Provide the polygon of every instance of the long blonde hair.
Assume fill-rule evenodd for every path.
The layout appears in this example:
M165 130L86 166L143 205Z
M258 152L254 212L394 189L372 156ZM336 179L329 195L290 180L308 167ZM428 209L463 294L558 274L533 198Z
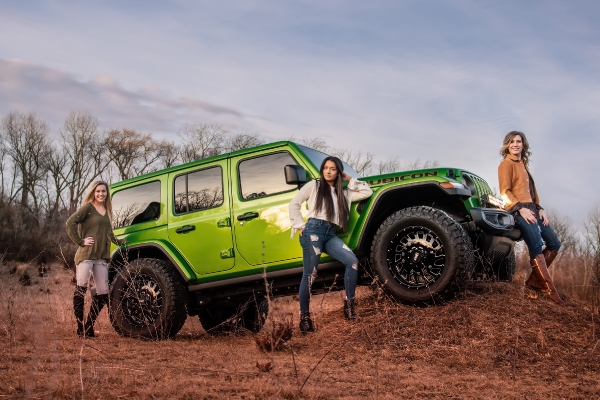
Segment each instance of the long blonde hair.
M104 203L104 206L107 212L110 219L112 220L112 203L110 195L109 185L104 181L100 180L92 183L92 184L84 199L83 204L89 203L93 203L95 196L95 191L98 186L103 185L106 187L107 193Z
M530 157L532 153L529 149L529 145L528 141L526 137L522 132L516 131L512 131L505 135L502 148L500 150L500 154L504 159L510 153L509 148L511 142L516 136L520 136L522 140L523 145L523 149L521 153L521 157L525 165L528 166Z

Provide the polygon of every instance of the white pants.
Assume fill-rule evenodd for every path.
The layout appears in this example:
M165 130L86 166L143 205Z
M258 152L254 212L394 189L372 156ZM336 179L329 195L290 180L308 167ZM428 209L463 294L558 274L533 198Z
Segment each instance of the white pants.
M76 267L76 274L77 286L83 286L87 287L92 272L93 272L94 280L96 287L96 295L108 294L108 276L107 261L103 259L98 259L96 260L85 260L80 262Z

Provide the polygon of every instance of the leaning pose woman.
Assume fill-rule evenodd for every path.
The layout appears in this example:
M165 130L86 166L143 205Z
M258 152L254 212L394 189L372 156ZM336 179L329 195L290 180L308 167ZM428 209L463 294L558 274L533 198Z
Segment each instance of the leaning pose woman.
M352 320L356 318L354 297L358 273L358 261L355 255L336 235L337 230L342 232L346 231L349 218L349 207L351 202L371 197L372 191L366 182L359 181L343 172L343 164L339 158L330 156L324 159L320 168L320 179L311 181L303 186L288 206L292 228L300 231L300 241L303 251L303 274L299 288L300 308L300 329L302 333L313 332L314 328L309 311L310 287L316 275L322 251L345 264L345 272L344 281L346 296L344 302L344 314L347 319ZM308 211L307 222L305 222L300 211L302 203L308 201ZM347 189L343 189L343 181L348 182Z
M505 137L500 153L504 159L500 164L498 170L500 193L505 204L505 209L515 216L516 226L520 231L530 253L532 272L526 282L527 286L542 293L549 298L560 305L564 305L547 270L556 256L561 244L551 226L543 208L540 206L540 202L533 179L528 168L529 159L531 155L528 142L523 132L511 131ZM542 250L544 243L546 247Z
M94 330L94 323L100 312L108 302L108 275L107 262L110 256L110 241L120 245L125 242L115 238L111 228L112 206L107 182L98 181L93 183L85 198L81 207L68 218L66 225L67 232L72 241L79 246L75 256L77 286L74 291L73 300L74 313L77 321L77 334L81 337L95 337ZM85 325L83 321L84 315L84 300L90 276L93 271L96 288L96 294L92 296L92 300Z

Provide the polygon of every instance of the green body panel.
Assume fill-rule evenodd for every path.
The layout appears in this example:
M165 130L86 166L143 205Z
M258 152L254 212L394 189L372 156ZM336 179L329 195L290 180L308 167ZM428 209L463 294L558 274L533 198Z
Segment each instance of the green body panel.
M222 221L230 217L228 184L229 186L229 167L227 158L181 169L168 174L168 236L170 241L192 268L196 277L207 274L228 270L234 267L234 257L222 257L223 252L229 253L233 246L232 228ZM216 167L222 170L223 186L223 201L221 205L204 210L177 215L174 206L174 179L185 174ZM176 230L192 226L194 230L178 233Z
M127 239L127 246L139 247L147 244L160 247L177 266L190 284L208 282L260 273L265 269L272 271L302 266L302 251L297 234L292 240L288 211L289 203L298 191L296 186L290 186L290 190L273 195L246 200L242 198L239 187L238 163L259 156L280 152L286 152L307 171L309 179L318 176L320 166L312 163L299 146L291 142L277 142L231 153L174 167L117 183L111 186L111 194L152 181L161 181L161 198L160 215L159 219L113 230L116 236ZM369 183L375 194L363 202L361 214L357 210L358 203L352 203L347 232L339 236L350 248L356 250L369 216L381 193L416 185L446 182L464 183L462 175L468 171L449 168L431 168L362 178ZM215 207L179 215L175 215L174 198L174 179L183 174L216 166L222 169L223 175L223 203ZM466 213L472 208L481 206L477 196L463 196ZM240 221L237 217L257 213L255 217ZM177 233L178 228L188 229L193 226L193 230ZM321 261L326 261L330 258L324 255ZM283 175L283 170L274 172ZM307 211L303 207L302 211L305 216Z

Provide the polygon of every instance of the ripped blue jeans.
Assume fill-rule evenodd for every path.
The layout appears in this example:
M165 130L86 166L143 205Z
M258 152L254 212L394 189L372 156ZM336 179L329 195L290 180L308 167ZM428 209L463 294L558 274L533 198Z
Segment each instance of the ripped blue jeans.
M304 313L309 311L310 293L310 288L314 279L316 278L319 261L322 253L324 252L345 265L345 270L344 281L346 296L348 300L354 299L355 292L358 274L358 260L352 251L341 239L336 236L336 225L323 220L312 218L309 219L300 238L300 243L303 249L303 274L299 289L300 311Z

